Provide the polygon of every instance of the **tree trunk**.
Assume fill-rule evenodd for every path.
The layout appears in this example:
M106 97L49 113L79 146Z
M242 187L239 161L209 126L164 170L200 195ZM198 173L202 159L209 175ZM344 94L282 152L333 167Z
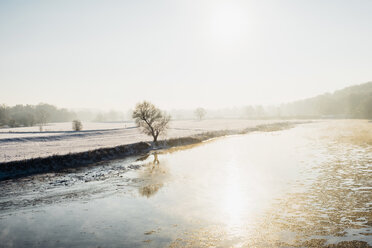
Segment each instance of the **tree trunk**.
M157 141L159 133L160 132L156 131L155 132L153 135L155 145L156 143L157 145Z

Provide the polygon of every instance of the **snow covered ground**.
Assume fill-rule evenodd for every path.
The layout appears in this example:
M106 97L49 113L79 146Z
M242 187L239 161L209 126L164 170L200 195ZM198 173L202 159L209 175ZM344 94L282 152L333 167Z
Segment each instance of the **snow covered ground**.
M87 151L99 148L135 143L142 141L152 141L151 137L144 135L136 128L134 123L97 123L89 122L83 123L83 131L77 132L72 131L72 126L70 122L67 123L55 123L46 125L41 133L38 126L32 127L0 129L0 163L5 162L40 157L44 157L57 154L64 154ZM161 137L161 139L168 138L184 137L209 131L240 129L254 127L258 125L271 123L280 121L268 120L227 120L209 120L197 121L193 120L181 121L172 121L166 136Z

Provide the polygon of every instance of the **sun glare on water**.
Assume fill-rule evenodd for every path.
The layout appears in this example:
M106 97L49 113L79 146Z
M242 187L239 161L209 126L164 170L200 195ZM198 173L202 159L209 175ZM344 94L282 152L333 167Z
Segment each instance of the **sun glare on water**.
M226 215L226 223L228 229L232 228L233 229L241 227L242 223L242 217L245 206L244 201L245 197L242 194L240 182L239 171L234 165L234 161L232 161L229 166L231 169L226 176L225 188L223 194L224 194L224 198L222 202L224 208L223 210Z
M253 173L250 176L247 172L248 169L238 165L242 162L240 161L236 161L232 156L231 160L227 162L226 167L229 169L225 171L224 181L221 184L220 192L221 196L221 200L215 204L220 206L221 215L224 219L220 220L224 223L226 234L232 237L239 237L244 236L247 229L247 223L254 221L258 203L260 203L260 195L261 193L260 186L256 181L255 177L258 176Z

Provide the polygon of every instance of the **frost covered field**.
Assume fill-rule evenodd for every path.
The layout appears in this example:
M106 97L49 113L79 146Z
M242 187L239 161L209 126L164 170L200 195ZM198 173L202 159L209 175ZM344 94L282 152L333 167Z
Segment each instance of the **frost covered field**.
M0 163L39 157L44 157L57 154L64 154L87 151L99 148L135 143L142 141L151 141L151 137L144 135L136 128L134 123L99 123L87 122L83 123L83 131L75 132L71 130L71 122L66 123L54 123L46 125L43 132L39 132L39 126L19 128L12 128L0 129ZM227 120L211 120L197 121L193 120L181 121L172 121L166 137L161 137L161 139L183 137L205 132L230 129L240 129L254 127L258 125L271 123L279 121L267 120Z

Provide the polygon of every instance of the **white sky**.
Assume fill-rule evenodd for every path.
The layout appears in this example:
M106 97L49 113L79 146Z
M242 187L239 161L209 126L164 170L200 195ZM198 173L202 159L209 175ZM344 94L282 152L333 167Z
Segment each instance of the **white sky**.
M0 8L0 102L8 105L45 102L68 108L100 108L127 109L133 107L136 102L146 99L165 109L205 107L210 108L228 107L252 104L272 104L291 101L338 89L347 86L372 80L372 0L300 0L212 1L190 0L147 1L143 0L123 1L8 1L1 0Z

